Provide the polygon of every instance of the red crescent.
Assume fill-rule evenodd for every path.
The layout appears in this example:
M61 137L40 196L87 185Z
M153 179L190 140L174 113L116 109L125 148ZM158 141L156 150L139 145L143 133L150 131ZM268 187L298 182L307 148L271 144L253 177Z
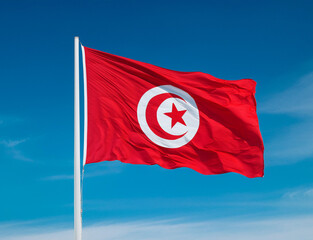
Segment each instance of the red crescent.
M175 94L168 93L164 93L156 96L151 99L148 104L146 110L146 120L149 127L157 136L170 140L175 140L180 138L186 134L187 133L185 133L181 135L172 135L163 130L159 123L157 119L157 111L162 102L169 98L177 98L181 99L185 101L184 99L179 96Z

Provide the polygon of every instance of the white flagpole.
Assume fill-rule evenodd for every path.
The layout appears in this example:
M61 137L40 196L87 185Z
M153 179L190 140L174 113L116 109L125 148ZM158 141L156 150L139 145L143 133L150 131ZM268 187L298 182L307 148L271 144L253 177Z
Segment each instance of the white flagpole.
M81 207L81 182L80 159L80 127L79 94L79 37L75 37L74 40L74 80L74 232L75 240L82 240L82 228Z

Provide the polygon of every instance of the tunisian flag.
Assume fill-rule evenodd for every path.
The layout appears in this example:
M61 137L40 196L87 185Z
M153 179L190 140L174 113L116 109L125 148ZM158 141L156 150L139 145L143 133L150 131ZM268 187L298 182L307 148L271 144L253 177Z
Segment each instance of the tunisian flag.
M190 168L202 174L219 174L229 172L234 172L242 174L248 177L262 177L264 168L263 153L264 148L259 128L256 110L256 104L254 96L256 83L250 79L245 79L233 81L222 80L201 72L181 72L166 69L149 64L102 52L82 46L84 59L85 79L86 116L85 121L85 164L106 161L119 160L126 163L152 165L156 164L164 168L171 169L182 167Z

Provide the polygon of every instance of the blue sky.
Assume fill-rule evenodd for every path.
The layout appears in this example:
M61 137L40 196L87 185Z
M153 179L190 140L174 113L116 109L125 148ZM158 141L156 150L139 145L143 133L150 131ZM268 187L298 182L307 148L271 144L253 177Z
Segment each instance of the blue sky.
M156 239L162 237L168 239L258 239L261 231L263 239L309 239L313 222L313 141L313 62L312 1L92 1L20 1L14 0L3 3L0 12L1 39L0 150L1 167L0 184L0 238L24 240L32 239L68 239L72 236L73 210L73 39L77 34L84 45L93 48L171 69L183 71L202 71L223 79L253 78L257 83L257 98L259 122L265 146L265 178L250 179L234 173L206 177L189 169L166 170L156 166L138 166L113 162L86 165L83 194L83 220L85 236L94 239Z

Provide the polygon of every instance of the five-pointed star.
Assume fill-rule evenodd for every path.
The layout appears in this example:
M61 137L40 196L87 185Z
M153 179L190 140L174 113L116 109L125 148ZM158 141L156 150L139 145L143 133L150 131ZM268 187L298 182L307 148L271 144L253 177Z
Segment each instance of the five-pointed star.
M182 117L185 113L188 110L184 110L178 111L174 103L172 105L172 112L164 113L166 115L171 118L172 118L171 127L172 128L174 127L177 122L178 122L186 126L186 125Z

